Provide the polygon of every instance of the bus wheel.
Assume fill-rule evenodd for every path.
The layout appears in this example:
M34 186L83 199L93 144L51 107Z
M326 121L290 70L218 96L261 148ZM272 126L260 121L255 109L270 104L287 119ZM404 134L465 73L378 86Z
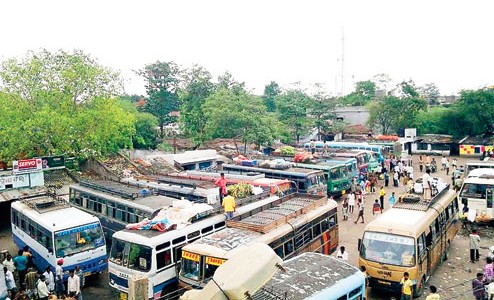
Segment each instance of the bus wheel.
M413 298L418 298L422 296L424 291L425 284L426 284L425 280L425 276L421 278L420 287L417 284L415 291L415 295L414 293Z

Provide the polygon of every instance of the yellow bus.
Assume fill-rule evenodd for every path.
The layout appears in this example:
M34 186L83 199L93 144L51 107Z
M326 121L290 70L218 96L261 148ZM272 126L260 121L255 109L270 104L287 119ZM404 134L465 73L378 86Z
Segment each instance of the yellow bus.
M455 191L451 190L448 185L429 201L424 201L422 196L403 196L398 203L366 226L362 238L359 242L359 266L365 266L368 274L370 287L378 289L384 289L399 293L401 289L400 281L403 276L404 272L408 272L414 284L413 288L414 296L418 297L423 293L424 285L441 261L447 259L449 248L460 227L458 216L459 207Z

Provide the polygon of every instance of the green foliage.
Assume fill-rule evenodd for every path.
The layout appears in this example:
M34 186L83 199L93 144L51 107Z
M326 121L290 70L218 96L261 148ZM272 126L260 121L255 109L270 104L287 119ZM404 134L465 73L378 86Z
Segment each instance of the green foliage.
M329 97L324 93L322 91L318 91L310 100L310 107L309 105L310 113L311 117L312 115L314 125L318 128L318 134L321 134L323 132L329 132L333 129L332 126L336 119L336 115L334 111L335 104L335 100Z
M8 60L1 65L0 72L4 92L0 92L0 129L2 133L0 137L0 160L6 161L20 158L47 155L69 155L81 158L92 156L104 156L116 152L121 148L132 148L132 137L135 132L133 114L121 105L121 102L111 97L120 91L121 81L115 72L100 66L90 57L79 51L69 54L60 51L54 54L42 50L39 54L29 53L27 57L19 61L12 59Z
M276 110L275 98L281 93L281 91L280 87L276 82L272 81L267 85L266 85L264 90L263 99L264 103L267 108L268 112L275 112Z
M224 88L220 88L215 93L208 97L202 107L204 114L208 121L205 126L205 133L210 138L219 138L217 137L240 139L243 143L257 142L269 142L273 140L272 131L272 119L268 114L265 107L262 102L261 98L242 91L235 91Z
M180 82L181 71L178 65L173 62L162 62L158 61L155 63L146 65L143 69L137 71L137 74L143 77L146 82L146 91L149 97L144 107L144 111L148 112L157 117L161 132L162 137L164 134L164 125L169 122L173 122L173 118L169 114L173 111L178 110L179 106L178 89Z
M240 95L241 93L245 93L245 83L243 82L239 82L235 80L230 72L226 71L226 72L218 77L218 80L217 89L224 89L229 90L235 94Z
M207 98L214 92L214 85L211 80L212 78L210 73L202 67L198 66L193 66L192 69L186 70L184 73L183 88L179 91L179 96L181 103L181 122L183 125L184 133L189 137L197 144L201 144L206 139L204 130L206 122L207 121L202 110L202 106Z
M157 130L158 122L157 118L153 115L148 113L137 113L135 127L136 133L133 139L133 147L136 149L155 149L157 145L158 132Z
M369 80L367 81L361 81L356 83L356 90L348 95L344 96L339 99L339 103L345 106L364 106L368 104L371 100L371 99L375 97L376 86L374 82Z
M448 128L450 127L447 122L447 116L451 113L451 109L443 107L432 107L427 111L420 111L417 115L412 126L417 128L418 135L425 134L449 134L450 132Z
M310 121L307 117L307 109L309 108L311 101L310 97L304 92L298 89L294 90L289 90L282 93L281 95L277 96L275 101L279 118L281 122L285 125L292 138L299 142L301 136L307 132L310 126Z

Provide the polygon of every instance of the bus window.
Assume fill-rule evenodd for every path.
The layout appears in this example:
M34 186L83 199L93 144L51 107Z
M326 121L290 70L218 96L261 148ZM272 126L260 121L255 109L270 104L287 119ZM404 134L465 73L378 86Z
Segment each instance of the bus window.
M347 295L346 294L342 296L337 299L338 300L347 300Z
M285 256L287 256L293 252L294 251L293 244L293 240L291 240L287 242L284 245L284 250Z
M183 237L176 238L172 241L173 245L175 245L185 241L186 240L185 236L181 236Z
M283 251L283 246L280 246L274 249L274 250L277 255L281 258L284 258Z
M357 288L356 288L349 293L348 297L351 299L354 299L352 298L358 295L361 294L362 290L362 289L363 288L359 287Z
M129 268L141 271L149 271L151 264L151 254L152 250L148 247L136 244L131 244L129 254L129 261L128 266Z
M208 227L202 229L201 232L203 234L210 232L214 229L213 228L212 226L208 226Z
M226 223L223 221L221 222L220 222L214 225L215 230L216 229L220 228L225 227Z
M385 233L371 232L365 232L362 242L360 253L363 258L380 263L407 267L415 265L415 242L413 238Z
M172 250L168 249L164 251L156 254L157 271L171 264L171 251Z
M417 240L418 248L418 250L419 254L423 252L426 248L425 240L425 236L423 233L422 236L421 234Z
M317 224L312 227L314 237L315 236L319 236L321 233L321 227L319 222L318 224Z
M488 189L486 192L487 208L493 208L493 194L492 189Z
M325 219L321 221L321 228L322 232L324 232L328 230L329 230L329 221L326 219Z
M200 269L199 262L187 259L184 259L182 266L183 268L181 272L185 277L197 280L199 280L200 273Z
M337 171L340 171L336 168L330 170L331 178L332 180L336 180L339 179L339 172Z
M55 232L55 249L57 258L71 255L96 248L104 245L104 237L99 223L95 223L73 228Z

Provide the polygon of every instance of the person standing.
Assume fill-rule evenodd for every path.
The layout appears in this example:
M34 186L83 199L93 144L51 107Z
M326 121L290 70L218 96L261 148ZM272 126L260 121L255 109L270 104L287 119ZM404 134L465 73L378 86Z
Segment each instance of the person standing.
M376 176L373 173L370 177L370 192L373 194L375 194L375 186L377 182Z
M484 278L487 283L493 282L494 278L494 269L493 260L491 257L487 257L486 259L486 263L483 270L484 272Z
M46 282L45 280L48 290L51 292L49 293L54 293L55 289L55 277L52 271L50 266L47 266L46 271L42 274L45 276Z
M420 155L419 158L418 162L419 164L419 169L422 174L423 171L424 163L422 155Z
M392 194L389 198L389 206L392 207L393 207L396 201L395 196L395 192L392 192Z
M23 249L23 254L28 260L28 262L27 267L29 268L33 266L33 256L30 250L29 246L24 246Z
M473 294L476 300L485 300L486 296L485 289L483 281L484 281L484 274L482 273L477 273L477 277L476 278L472 280L472 288Z
M357 204L358 206L358 216L356 220L354 221L355 225L361 217L362 219L361 223L364 223L364 202L359 199Z
M355 213L354 212L355 201L356 201L355 193L351 192L348 196L348 212L351 214Z
M348 252L345 251L345 247L343 246L341 246L339 250L338 250L336 254L336 258L337 258L344 261L348 261Z
M426 298L426 300L440 300L440 297L438 293L437 295L437 288L433 285L431 285L430 288L430 293Z
M368 296L369 277L366 271L366 267L364 266L360 266L360 269L363 274L365 278L365 298L363 299L369 299Z
M377 198L376 200L375 198L375 201L372 208L372 212L375 217L376 217L376 214L382 214L382 208L379 203Z
M430 175L431 170L428 168L426 171L426 172L422 177L423 194L424 200L429 201L431 200L432 196L431 176Z
M233 218L233 215L236 209L236 205L234 197L231 195L231 191L229 191L228 190L227 195L223 200L223 204L222 205L224 209L226 216L227 220L229 220Z
M386 171L384 174L384 177L385 187L388 187L389 183L389 175Z
M77 275L80 279L80 285L81 291L82 289L85 285L85 279L84 274L81 269L79 265L77 265L75 269L75 275Z
M36 295L37 291L37 287L38 275L35 269L31 267L26 275L25 281L26 285L26 293L28 297L32 298Z
M222 206L224 196L228 195L227 194L227 186L226 188L227 183L225 178L225 174L221 172L220 177L220 178L215 181L215 185L219 187L219 191L220 203Z
M457 159L455 158L453 158L452 163L453 170L454 172L457 168Z
M17 255L13 260L18 273L20 286L25 282L25 277L27 273L27 270L28 260L23 254L23 250L19 250Z
M59 298L63 296L65 292L65 289L63 277L63 270L62 266L64 262L63 259L59 259L57 262L57 264L55 274L55 281L56 285L55 286L57 297L59 297Z
M3 267L3 269L5 276L5 281L8 292L9 291L13 294L15 294L16 290L16 285L13 273L6 267Z
M316 148L315 143L316 142L312 139L311 141L310 139L310 146L309 144L311 153L313 156L315 153Z
M398 187L399 177L399 175L397 171L395 171L393 175L393 183L394 187Z
M401 300L410 300L412 295L412 288L413 284L412 280L409 279L409 274L408 272L404 272L404 275L400 282L401 286Z
M442 156L441 161L441 171L445 171L446 169L446 164L447 158L444 156Z
M48 295L49 297L50 293L47 286L45 281L46 279L44 275L41 275L38 282L37 287L37 292L39 299L40 300L48 300Z
M80 290L80 280L78 276L76 275L75 274L74 270L70 270L69 275L67 286L68 295L71 297L73 297L78 298L81 291Z
M470 244L470 261L473 263L479 260L480 237L478 234L476 229L473 229L470 235L469 234Z
M384 197L386 193L384 189L384 186L381 186L379 194L380 198L381 214L384 207Z
M14 274L15 270L15 267L14 262L11 255L9 254L8 253L5 259L2 263L2 264L5 268L6 266L8 270Z
M348 220L348 197L344 197L343 201L342 202L343 219L344 220Z

